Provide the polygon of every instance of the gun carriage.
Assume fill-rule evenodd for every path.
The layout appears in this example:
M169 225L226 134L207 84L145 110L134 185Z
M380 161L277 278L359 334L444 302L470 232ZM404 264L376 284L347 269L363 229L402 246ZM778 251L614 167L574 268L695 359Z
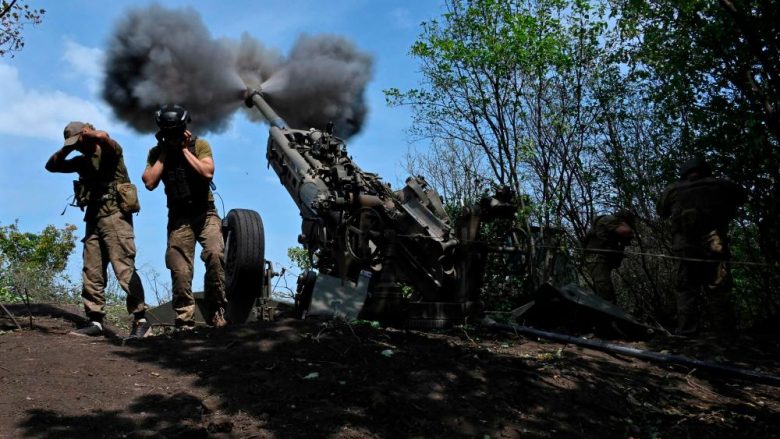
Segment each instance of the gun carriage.
M260 91L247 89L245 104L260 112L270 125L267 152L268 163L277 175L300 211L302 227L298 240L310 255L315 270L306 271L298 278L295 310L299 315L328 313L415 327L440 327L455 322L461 323L480 312L480 292L487 253L492 252L525 255L528 240L519 228L512 230L501 243L490 244L480 241L480 224L502 218L511 220L517 212L513 193L504 190L462 210L453 221L436 191L422 177L409 177L402 189L395 191L376 174L364 171L349 157L345 142L333 134L332 123L325 130L291 128L270 106ZM254 211L233 209L225 217L225 228L229 312L233 321L244 321L255 299L267 300L269 277L274 270L262 260L262 220Z

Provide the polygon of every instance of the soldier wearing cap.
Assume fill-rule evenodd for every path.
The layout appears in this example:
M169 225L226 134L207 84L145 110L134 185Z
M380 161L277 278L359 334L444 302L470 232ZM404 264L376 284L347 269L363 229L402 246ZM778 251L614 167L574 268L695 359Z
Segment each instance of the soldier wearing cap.
M201 257L206 267L204 286L206 299L209 309L205 316L208 324L218 327L226 325L225 308L227 304L225 296L224 243L221 231L221 221L215 209L213 196L210 186L215 169L211 149L208 142L191 134L186 127L190 120L189 111L178 105L169 104L161 106L155 117L159 130L156 136L158 144L150 149L143 178L147 190L154 190L162 180L164 185L168 209L168 241L166 253L166 265L171 271L173 291L173 305L176 315L175 326L181 330L191 329L194 325L195 302L191 288L193 275L194 256L196 240L202 247Z
M146 308L143 286L135 268L135 247L132 214L140 209L134 187L130 182L123 158L122 147L104 131L97 130L89 123L71 122L64 129L65 144L49 158L45 168L50 172L77 173L80 179L74 181L75 203L85 211L86 230L83 242L82 296L86 314L90 321L89 325L70 334L86 336L100 336L103 332L103 325L107 268L110 262L121 287L125 292L127 312L135 317L130 337L141 338L149 334L150 327L145 318ZM71 158L66 157L75 151L81 154Z
M711 322L711 329L719 332L733 330L735 326L734 312L729 298L732 282L727 263L730 257L728 233L729 224L734 218L739 207L747 201L746 191L740 186L728 180L713 177L709 164L703 158L693 158L684 163L680 170L680 180L668 186L657 203L657 212L662 219L670 219L672 235L672 252L678 257L676 283L677 309L677 334L682 335L697 335L701 329L701 305L706 302Z
M618 269L625 257L624 250L634 236L634 215L629 211L623 210L610 215L601 215L596 217L584 240L585 258L584 270L588 284L597 295L609 301L614 303L616 299L615 291L611 276L613 270Z

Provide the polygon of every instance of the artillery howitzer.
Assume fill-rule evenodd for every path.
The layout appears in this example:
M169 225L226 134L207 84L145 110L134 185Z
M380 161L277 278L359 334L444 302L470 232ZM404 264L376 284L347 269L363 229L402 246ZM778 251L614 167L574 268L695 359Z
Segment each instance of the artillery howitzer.
M269 105L259 91L247 90L246 105L257 109L270 124L267 152L268 164L276 173L299 209L302 220L302 231L298 239L312 259L314 270L304 272L298 279L296 310L299 315L330 313L397 324L407 324L419 327L438 327L453 322L463 322L480 311L479 296L487 254L492 251L518 254L524 251L521 234L518 229L507 242L491 245L479 241L480 223L501 218L512 219L517 211L512 192L505 190L463 210L453 222L438 195L421 177L409 178L402 190L393 191L378 175L361 170L348 155L344 141L334 135L332 123L324 130L302 130L290 128ZM262 223L258 214L245 210L231 210L225 218L228 295L233 320L243 321L254 297L267 297L267 275L263 286L249 285L264 277L261 251L251 251L247 247L262 245ZM265 274L273 274L273 269L266 268Z

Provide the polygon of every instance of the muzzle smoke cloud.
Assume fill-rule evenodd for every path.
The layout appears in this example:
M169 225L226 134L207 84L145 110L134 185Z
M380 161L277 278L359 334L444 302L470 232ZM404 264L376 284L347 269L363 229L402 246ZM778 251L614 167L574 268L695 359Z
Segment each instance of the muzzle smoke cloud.
M362 53L348 40L335 36L300 36L287 59L245 33L238 41L212 38L197 12L191 8L171 10L158 5L130 10L118 24L110 41L106 59L103 96L119 118L140 132L156 132L153 114L162 103L177 103L189 109L192 115L192 129L198 132L219 132L226 129L230 116L243 105L242 95L247 86L261 89L271 105L294 128L324 128L329 120L335 123L338 136L349 137L360 130L367 111L363 95L366 84L371 79L373 62L370 56ZM259 113L252 109L248 114L254 119L260 119Z

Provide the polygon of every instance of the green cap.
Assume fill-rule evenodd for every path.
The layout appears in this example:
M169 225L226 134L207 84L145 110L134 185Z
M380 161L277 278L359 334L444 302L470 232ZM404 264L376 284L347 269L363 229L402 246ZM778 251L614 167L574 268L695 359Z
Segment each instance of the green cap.
M86 127L90 124L74 121L66 125L64 129L64 137L65 139L64 146L70 146L76 144L79 140L81 133L85 127Z

